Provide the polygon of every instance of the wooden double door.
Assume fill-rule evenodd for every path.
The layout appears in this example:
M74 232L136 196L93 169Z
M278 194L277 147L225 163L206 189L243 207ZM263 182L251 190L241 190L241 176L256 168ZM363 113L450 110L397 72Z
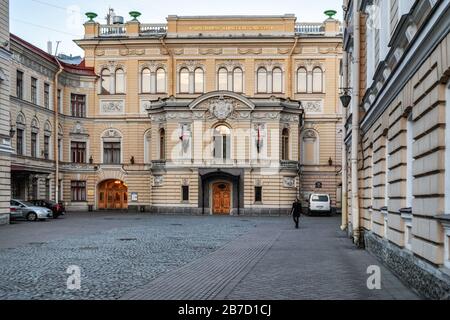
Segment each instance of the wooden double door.
M114 180L108 180L99 184L98 191L98 209L128 209L128 189L126 185L122 181Z
M223 182L213 183L212 190L212 202L213 214L224 215L229 215L231 212L231 187L229 183Z

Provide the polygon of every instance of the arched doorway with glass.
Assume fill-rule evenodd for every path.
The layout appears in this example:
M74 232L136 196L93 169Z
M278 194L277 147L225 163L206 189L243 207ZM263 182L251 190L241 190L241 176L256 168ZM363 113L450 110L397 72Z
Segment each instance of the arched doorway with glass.
M98 209L103 210L117 210L128 209L128 187L126 183L120 180L111 179L113 180L106 180L98 184L98 190L97 199L98 205Z

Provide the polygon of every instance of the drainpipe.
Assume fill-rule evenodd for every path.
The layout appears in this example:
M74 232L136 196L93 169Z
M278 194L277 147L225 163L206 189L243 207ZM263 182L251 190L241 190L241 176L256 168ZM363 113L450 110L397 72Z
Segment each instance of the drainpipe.
M358 163L358 149L360 137L359 136L359 128L360 78L360 15L357 4L353 3L354 35L354 59L352 63L352 77L353 81L352 100L352 135L351 158L351 183L352 217L353 239L355 244L360 245L360 221L359 198L359 183L358 178L359 174Z
M170 57L170 61L171 75L172 73L171 80L171 84L169 87L170 89L169 96L174 96L174 95L176 91L175 87L176 81L176 77L174 67L174 57L171 50L168 47L165 41L165 36L164 36L160 38L159 39L161 44L168 53Z
M347 115L347 110L342 109L342 160L341 158L342 165L341 179L342 183L341 192L341 230L346 230L348 226L348 200L347 202L348 191L347 184L348 186L347 165L347 149L345 141L346 133L345 127ZM343 53L343 85L346 89L349 87L348 82L348 54L345 50ZM346 27L346 22L344 18L344 31Z
M288 64L288 90L287 92L289 98L292 94L292 58L293 54L298 42L299 38L298 36L295 36L295 41L289 53Z
M63 68L57 57L55 55L55 59L59 67L59 69L55 75L54 84L54 104L53 102L54 110L54 147L55 169L55 202L58 202L59 198L59 147L58 143L59 133L59 115L58 92L58 79L63 70Z

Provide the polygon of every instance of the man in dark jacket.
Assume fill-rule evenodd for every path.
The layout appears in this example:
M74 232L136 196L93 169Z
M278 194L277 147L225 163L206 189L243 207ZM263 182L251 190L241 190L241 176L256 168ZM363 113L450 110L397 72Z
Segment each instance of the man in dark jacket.
M299 218L302 212L302 207L300 199L297 197L295 202L293 204L292 209L293 221L294 219L296 229L300 228L299 227Z

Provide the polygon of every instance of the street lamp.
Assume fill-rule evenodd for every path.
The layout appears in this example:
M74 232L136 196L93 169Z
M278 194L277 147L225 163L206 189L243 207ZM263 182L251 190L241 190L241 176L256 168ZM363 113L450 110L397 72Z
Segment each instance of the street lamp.
M341 102L344 108L347 108L349 105L351 101L351 96L349 94L350 88L342 88L343 92L343 93L340 97Z

